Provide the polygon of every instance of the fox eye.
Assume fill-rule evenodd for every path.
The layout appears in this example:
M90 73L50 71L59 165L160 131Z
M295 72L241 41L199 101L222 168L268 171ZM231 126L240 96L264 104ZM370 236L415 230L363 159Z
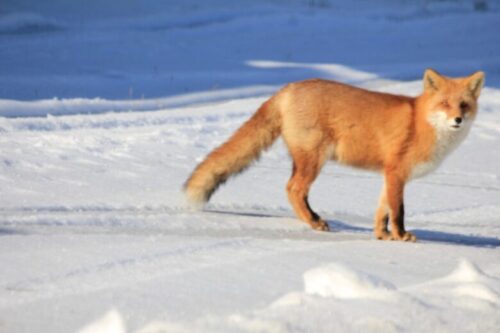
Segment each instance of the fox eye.
M459 106L462 111L465 111L469 109L469 104L465 102L461 102Z

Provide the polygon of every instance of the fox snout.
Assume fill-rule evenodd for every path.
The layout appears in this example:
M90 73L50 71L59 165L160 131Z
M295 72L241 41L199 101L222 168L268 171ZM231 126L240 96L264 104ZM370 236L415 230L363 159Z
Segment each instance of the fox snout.
M452 127L457 129L460 128L460 124L462 123L462 117L455 117L454 121L454 125L453 123Z
M441 127L447 128L452 130L456 130L461 128L468 124L473 117L473 113L469 104L465 102L461 102L457 107L453 107L449 104L442 106L437 110L436 110L438 114L434 117L435 120L441 123Z
M450 115L442 111L437 111L439 112L434 112L429 115L428 120L433 126L434 128L442 130L449 130L454 131L459 130L465 126L468 122L468 119L462 115Z
M458 130L462 128L465 124L466 120L465 117L461 116L450 116L452 117L448 117L447 122L448 127L452 129L453 130Z

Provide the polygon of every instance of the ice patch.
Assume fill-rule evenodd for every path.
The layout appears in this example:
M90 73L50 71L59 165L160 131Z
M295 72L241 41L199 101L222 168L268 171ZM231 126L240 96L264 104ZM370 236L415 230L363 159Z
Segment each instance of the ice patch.
M332 297L344 299L357 298L384 298L388 296L388 292L396 289L392 284L368 274L354 271L344 266L337 264L330 264L306 271L303 276L306 294L317 295L324 297Z

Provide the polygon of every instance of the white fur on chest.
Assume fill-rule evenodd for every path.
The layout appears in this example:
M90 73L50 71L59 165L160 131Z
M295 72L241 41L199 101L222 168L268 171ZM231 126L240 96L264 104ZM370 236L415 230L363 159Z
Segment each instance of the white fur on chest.
M472 123L472 119L466 119L459 129L454 129L451 125L452 120L448 120L446 114L443 112L436 112L431 115L428 120L435 130L436 139L433 151L429 160L418 164L414 166L411 172L410 179L418 178L428 174L438 168L446 156L451 152L457 148L459 144L463 141L469 132Z

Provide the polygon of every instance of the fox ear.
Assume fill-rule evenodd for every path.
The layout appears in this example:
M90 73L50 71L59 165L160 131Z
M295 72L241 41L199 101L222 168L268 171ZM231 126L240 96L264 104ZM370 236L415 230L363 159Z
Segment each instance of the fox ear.
M484 72L480 71L478 71L467 78L467 85L469 89L473 95L476 99L479 97L481 90L484 85L485 80L485 76Z
M424 90L427 91L436 91L440 89L441 84L444 79L439 73L432 69L427 69L424 74L424 80L423 78L424 84Z

